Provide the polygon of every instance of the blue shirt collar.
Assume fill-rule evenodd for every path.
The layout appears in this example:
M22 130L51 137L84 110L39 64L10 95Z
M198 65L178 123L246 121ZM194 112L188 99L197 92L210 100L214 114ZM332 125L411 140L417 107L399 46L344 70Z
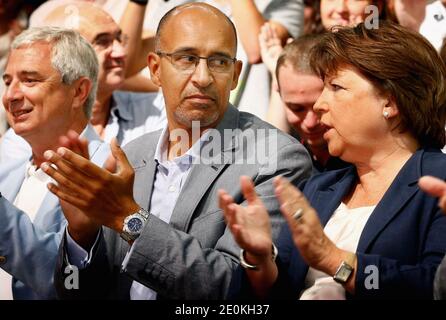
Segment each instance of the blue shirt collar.
M134 117L133 113L132 113L128 110L133 107L133 103L132 105L130 98L129 100L130 95L126 95L124 96L128 99L125 99L123 95L120 95L114 92L112 95L111 100L111 104L110 113L114 116L121 118L127 121L132 121Z

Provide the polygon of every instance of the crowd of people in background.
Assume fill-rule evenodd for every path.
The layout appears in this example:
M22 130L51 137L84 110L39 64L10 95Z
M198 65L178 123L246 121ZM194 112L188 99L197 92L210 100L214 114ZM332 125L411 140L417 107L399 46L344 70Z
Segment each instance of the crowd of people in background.
M0 1L0 265L0 299L80 299L97 298L145 300L168 299L392 299L397 298L446 299L446 156L442 151L446 145L446 0L90 0ZM233 161L246 149L262 150L268 145L266 159ZM79 269L80 289L66 288L66 269L72 265ZM371 267L376 267L378 277L375 284L369 281ZM203 158L202 150L212 150L208 159Z

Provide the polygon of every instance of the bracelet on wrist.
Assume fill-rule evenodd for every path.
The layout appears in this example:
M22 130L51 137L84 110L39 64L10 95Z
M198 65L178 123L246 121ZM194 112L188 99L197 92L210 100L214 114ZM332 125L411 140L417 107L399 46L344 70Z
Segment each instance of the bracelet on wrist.
M240 264L243 268L251 270L257 270L258 268L258 266L247 263L244 256L245 251L246 250L242 249L240 251ZM276 259L278 252L277 248L273 243L272 246L272 261L274 262Z

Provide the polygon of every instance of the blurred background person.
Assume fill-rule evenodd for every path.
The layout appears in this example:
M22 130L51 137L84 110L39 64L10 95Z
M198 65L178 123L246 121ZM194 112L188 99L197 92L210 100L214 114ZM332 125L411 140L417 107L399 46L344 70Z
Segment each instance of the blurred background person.
M320 116L312 109L315 103L321 94L324 86L323 82L320 78L311 68L309 59L311 50L323 37L317 34L308 34L300 37L285 46L278 60L276 70L276 75L278 87L278 91L283 102L286 121L291 130L297 134L301 142L308 150L312 158L314 172L320 172L326 170L337 169L345 166L345 163L337 158L331 157L328 151L327 143L323 138L326 129L320 121Z
M320 0L305 0L304 3L305 7L304 8L304 30L303 34L314 34L323 32L323 27L320 21Z
M352 26L364 21L367 17L366 12L367 7L374 4L379 10L381 20L385 18L387 14L384 0L364 0L356 1L334 0L317 0L313 2L307 2L306 7L307 12L305 24L311 27L311 32L316 34L329 31L336 26L344 26L348 25ZM283 102L278 92L277 81L275 77L277 60L283 49L283 45L275 31L269 24L265 24L262 28L259 37L262 59L267 67L273 79L271 83L272 84L270 101L266 117L266 120L283 131L292 133L291 129L287 121Z
M289 37L297 37L303 31L303 0L203 0L202 2L212 5L220 10L233 20L236 27L241 45L238 47L237 58L243 61L243 68L239 83L238 88L231 93L231 103L238 106L241 111L246 111L265 119L269 103L270 89L270 78L267 70L261 62L260 50L257 38L261 27L267 21L273 25L283 45ZM192 0L153 0L149 1L132 1L140 5L140 13L133 12L137 15L145 11L144 23L141 27L143 31L143 39L147 40L154 35L160 19L167 11L178 5L198 1ZM96 0L95 2L112 15L116 21L121 21L121 27L135 25L131 15L127 15L125 9L128 1L109 0L105 1ZM56 5L52 3L66 0L54 0L44 4L40 10L35 12L35 19L39 19L47 13L48 7ZM131 63L138 69L144 67L143 73L148 77L148 71L145 67L145 56L143 59L136 59ZM134 82L129 86L125 86L127 90L134 87Z
M325 30L330 30L336 26L354 26L366 19L367 15L371 13L366 10L368 6L373 5L379 10L380 18L385 18L385 4L384 0L320 0L320 17L321 23Z
M111 17L99 7L86 2L80 2L75 4L68 4L56 7L47 17L43 24L58 26L70 26L81 33L92 45L98 57L99 61L98 90L91 114L90 122L99 136L106 142L110 142L115 136L121 145L123 145L145 133L158 130L164 126L167 121L162 97L154 93L138 93L119 91L125 78L126 66L128 57L126 50L127 40L126 35ZM5 162L23 157L30 156L31 149L28 143L10 129L5 135L0 147L1 161ZM74 21L70 19L70 10L76 10L78 19Z
M414 31L418 32L422 23L425 18L426 14L426 6L428 2L427 0L387 0L387 5L388 15L389 19L402 25Z

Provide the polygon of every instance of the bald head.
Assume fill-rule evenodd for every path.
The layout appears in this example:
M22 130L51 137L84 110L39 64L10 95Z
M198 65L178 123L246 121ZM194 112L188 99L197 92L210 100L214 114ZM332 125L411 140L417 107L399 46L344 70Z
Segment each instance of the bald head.
M86 2L78 2L74 3L66 4L57 7L47 15L44 21L45 25L52 26L58 26L76 30L91 42L92 41L91 37L96 29L98 24L105 25L117 26L117 24L109 14L96 5Z
M194 3L176 7L162 18L157 33L156 52L149 53L148 60L152 81L162 89L165 100L166 112L170 130L177 128L191 130L193 121L199 121L201 128L208 128L215 127L223 117L227 109L230 93L237 85L242 66L242 62L235 59L237 42L236 35L233 24L222 12L211 6L200 3ZM216 70L216 65L220 65L224 68ZM206 59L205 63L202 59Z
M170 23L174 20L180 19L183 17L200 11L205 14L210 18L215 19L219 19L225 22L230 29L233 34L233 39L235 43L235 50L237 50L237 36L236 29L232 21L222 12L213 6L209 5L205 3L189 3L177 6L172 9L165 14L160 21L157 29L155 41L155 51L161 50L163 39L164 30L169 28Z
M122 31L118 25L109 14L99 7L91 3L85 2L77 2L58 6L52 11L48 15L44 21L45 24L51 26L58 26L78 31L93 47L97 55L99 63L99 73L98 80L99 86L98 93L106 95L110 94L121 86L125 78L126 52L125 45L123 42Z

